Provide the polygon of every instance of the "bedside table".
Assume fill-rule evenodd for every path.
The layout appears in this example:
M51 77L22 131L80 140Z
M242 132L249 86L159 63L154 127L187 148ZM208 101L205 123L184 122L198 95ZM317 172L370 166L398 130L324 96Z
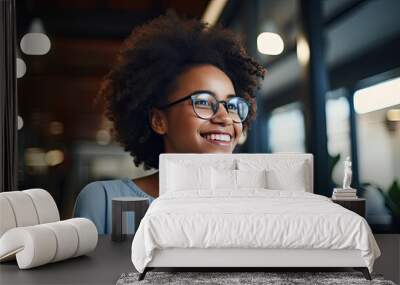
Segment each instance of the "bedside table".
M350 210L358 214L364 218L365 218L366 204L366 199L364 198L346 199L347 200L333 199L331 197L332 202L333 202L340 205L345 208Z
M124 215L124 212L134 212L135 214L134 225L135 223L135 231L138 229L139 225L147 210L149 206L149 199L140 197L116 197L112 199L112 233L111 235L112 241L116 241L118 242L126 240L127 220L126 215Z

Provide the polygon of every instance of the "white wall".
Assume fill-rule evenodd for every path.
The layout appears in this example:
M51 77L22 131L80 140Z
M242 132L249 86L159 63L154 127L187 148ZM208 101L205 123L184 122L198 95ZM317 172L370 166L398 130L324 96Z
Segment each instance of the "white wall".
M386 191L396 177L400 182L400 125L397 121L397 129L393 132L389 132L385 124L385 117L388 109L384 109L368 113L357 115L357 130L358 152L359 166L360 182L372 182L378 184ZM399 108L400 105L392 108Z

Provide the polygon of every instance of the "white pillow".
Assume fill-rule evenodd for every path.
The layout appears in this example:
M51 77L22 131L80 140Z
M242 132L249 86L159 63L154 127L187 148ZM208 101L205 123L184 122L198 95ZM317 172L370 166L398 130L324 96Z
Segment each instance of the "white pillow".
M212 175L213 189L216 191L226 191L230 190L231 191L238 190L242 188L267 188L267 178L265 169L259 170L236 170L218 169L212 168Z
M267 177L266 173L267 173L266 169L262 169L260 170L236 170L237 181L237 185L238 189L245 188L267 188Z
M236 170L228 169L217 169L213 167L212 170L212 188L215 190L236 190Z
M305 191L309 186L310 181L308 181L307 175L309 171L307 164L304 160L292 159L274 159L274 160L262 158L255 159L239 159L237 163L239 170L249 170L253 171L265 168L266 170L267 189L276 190Z
M176 164L181 165L188 168L195 167L212 167L218 169L237 169L236 166L236 160L234 159L221 158L217 159L213 159L213 156L198 154L199 155L193 157L193 159L189 158L180 158L182 159L175 158L171 159L167 159L165 165L168 169L170 164Z
M267 172L267 189L279 190L300 191L306 192L307 183L305 172L305 163L298 163L289 168L281 169L269 169Z
M181 191L197 189L211 189L212 186L211 181L211 167L201 166L192 166L188 167L184 165L173 163L168 164L168 172L167 187L169 191Z

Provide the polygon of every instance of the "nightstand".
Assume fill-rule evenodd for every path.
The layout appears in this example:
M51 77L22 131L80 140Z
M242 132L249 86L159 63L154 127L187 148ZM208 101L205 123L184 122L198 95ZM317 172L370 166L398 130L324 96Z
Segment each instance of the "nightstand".
M113 241L117 241L119 242L125 240L127 236L126 234L127 228L127 218L124 212L135 212L135 231L138 229L139 225L147 210L149 206L149 199L140 197L116 197L112 199L112 232L111 237Z
M333 202L338 204L345 208L350 210L356 213L365 218L366 204L366 199L364 198L346 199L347 200L334 199L330 198Z

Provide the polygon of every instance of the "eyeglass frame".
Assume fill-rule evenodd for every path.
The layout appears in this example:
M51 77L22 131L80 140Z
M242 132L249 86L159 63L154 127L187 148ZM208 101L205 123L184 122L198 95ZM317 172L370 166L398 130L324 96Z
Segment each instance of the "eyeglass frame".
M248 106L248 107L250 111L251 105L251 103L246 100L242 97L234 95L226 100L218 100L214 92L207 90L198 90L194 92L193 92L186 96L175 101L174 101L162 106L158 106L158 108L162 110L165 109L182 102L188 99L191 99L192 103L192 107L194 112L198 118L206 120L209 120L213 118L217 114L219 109L220 103L222 103L226 110L229 115L229 111L227 107L227 101L231 100L233 98L241 98ZM195 100L191 97L199 94L203 94L204 93L211 95L216 100L217 104L217 108L214 113L210 118L203 118L198 115L195 110L194 101ZM241 123L245 122L248 117L249 111L245 119L243 121L237 122L236 122L232 119L233 123ZM232 95L227 95L230 96Z

